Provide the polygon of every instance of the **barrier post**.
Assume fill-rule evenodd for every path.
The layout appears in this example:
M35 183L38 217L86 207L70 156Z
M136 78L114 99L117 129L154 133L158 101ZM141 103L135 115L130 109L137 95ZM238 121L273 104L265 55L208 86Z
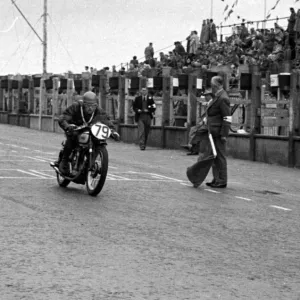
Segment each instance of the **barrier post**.
M74 93L74 80L72 78L68 78L67 81L67 107L71 105L72 105L73 101Z
M12 101L13 103L12 87L12 80L10 79L8 79L8 83L7 96L7 110L8 112L12 112L13 105Z
M35 91L34 88L34 83L33 78L30 78L29 82L28 95L28 112L30 113L34 113L35 111L34 105L35 101L34 92Z
M170 123L170 78L167 74L167 76L163 76L163 88L162 107L162 123L161 121L162 127L162 138L161 145L162 143L162 148L165 148L166 146L165 127L166 125L167 127Z
M4 107L4 92L2 88L1 87L1 78L0 81L0 111L4 111L5 110Z
M189 75L188 90L187 112L187 118L188 126L194 126L196 123L196 109L197 103L196 92L196 83L197 77L194 75Z
M300 74L299 70L294 70L291 75L291 94L289 109L289 132L288 153L288 167L294 167L295 163L295 152L294 137L296 134L296 129L298 125L298 119L297 121L298 113L298 104L299 90L300 78Z
M46 93L45 83L45 79L43 76L40 81L40 87L39 104L39 123L38 121L39 126L39 130L42 130L42 118L44 106L44 101Z
M261 107L261 97L263 97L262 93L261 84L261 74L256 72L252 74L252 85L251 96L252 100L251 113L251 129L249 147L249 156L250 160L255 161L255 149L256 151L255 142L255 135L256 133L260 133L260 118L258 114L258 109L262 108Z
M188 144L190 128L196 124L196 110L197 106L196 89L196 83L197 77L194 75L190 74L188 80L188 88L187 107L187 133L186 140Z
M128 82L127 78L125 78L125 76L120 75L119 78L118 99L117 97L118 109L118 113L117 117L118 121L119 124L124 123L125 117L125 100L126 88L128 94L128 85L127 83L126 85L126 80L128 84ZM111 100L114 101L114 100L115 99Z
M106 101L106 81L107 79L105 75L100 75L100 84L99 88L100 100L100 105L102 109L107 110Z
M174 113L173 96L173 78L171 75L170 80L170 102L169 100L170 104L170 108L169 115L170 117L169 122L169 126L173 126L174 122Z
M60 78L57 77L53 78L53 89L52 106L52 131L55 132L55 118L58 112L58 97L59 83L59 79Z

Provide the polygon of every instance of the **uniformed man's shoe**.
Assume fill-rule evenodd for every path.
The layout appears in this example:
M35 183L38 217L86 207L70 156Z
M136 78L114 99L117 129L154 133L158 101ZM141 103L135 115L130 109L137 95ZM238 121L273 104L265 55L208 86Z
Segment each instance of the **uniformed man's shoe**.
M227 186L227 184L213 183L211 183L210 187L215 188L226 188Z
M140 149L141 150L145 150L147 148L145 146L141 146Z
M209 182L206 183L206 185L210 187L214 184L215 184L215 183L214 179L213 181Z
M192 152L189 152L185 155L198 155L198 152L190 151Z

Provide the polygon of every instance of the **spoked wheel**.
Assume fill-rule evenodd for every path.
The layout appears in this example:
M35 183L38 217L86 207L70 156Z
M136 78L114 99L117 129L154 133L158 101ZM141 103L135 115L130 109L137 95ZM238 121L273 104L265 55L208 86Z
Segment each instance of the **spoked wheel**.
M108 168L108 154L107 150L105 146L103 146L96 149L95 156L92 169L87 172L86 185L89 195L93 196L97 196L101 191L104 185L106 179Z
M69 184L70 182L71 181L66 179L58 173L57 174L57 181L59 185L59 186L63 187L67 187Z

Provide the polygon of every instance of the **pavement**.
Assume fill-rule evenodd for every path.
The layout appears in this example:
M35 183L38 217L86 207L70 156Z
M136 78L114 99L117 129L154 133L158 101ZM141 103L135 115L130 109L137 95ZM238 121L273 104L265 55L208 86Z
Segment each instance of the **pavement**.
M254 299L300 300L300 194L300 170L273 165L228 158L229 180L227 189L211 189L203 185L195 190L186 178L186 168L196 161L197 156L187 156L185 151L147 147L146 151L140 151L137 145L107 141L110 160L107 180L103 189L97 197L90 197L83 185L70 184L67 188L60 188L49 162L56 159L63 138L61 134L37 131L15 126L0 124L0 250L0 299L96 299L171 299ZM211 181L211 173L206 180Z

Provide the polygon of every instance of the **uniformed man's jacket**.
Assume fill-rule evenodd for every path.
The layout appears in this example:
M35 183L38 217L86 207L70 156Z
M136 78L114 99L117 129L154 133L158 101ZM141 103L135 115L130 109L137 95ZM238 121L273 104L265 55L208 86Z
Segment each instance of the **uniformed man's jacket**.
M76 102L66 108L62 115L59 116L59 118L58 122L60 126L63 130L66 130L70 123L79 126L84 125L81 113L81 106L80 102ZM105 111L106 110L100 109L102 108L97 107L95 111L94 116L90 123L92 124L97 122L101 122L106 125L112 129L116 129L114 125ZM84 115L85 120L87 123L90 119L92 115Z
M135 113L135 121L138 122L140 114L138 111L138 110L142 110L143 106L143 96L137 96L134 101L133 104L133 109ZM147 105L148 113L150 116L152 120L153 116L154 111L155 113L156 107L155 103L153 97L154 96L147 95Z
M230 101L226 91L222 90L209 104L206 112L207 116L207 123L210 133L214 136L219 136L226 137L229 135L229 131L231 120L231 116Z

